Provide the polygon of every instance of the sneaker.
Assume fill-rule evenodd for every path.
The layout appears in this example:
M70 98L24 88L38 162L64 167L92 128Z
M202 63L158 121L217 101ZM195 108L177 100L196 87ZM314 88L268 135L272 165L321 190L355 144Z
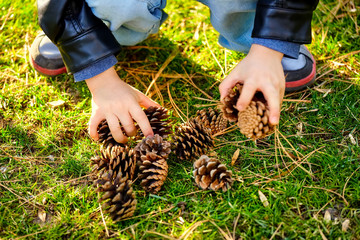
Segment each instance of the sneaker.
M30 60L31 64L37 72L43 75L50 76L56 76L67 72L66 68L64 64L59 50L44 33L40 33L35 39L31 46L30 51Z
M301 90L313 84L315 80L316 76L316 63L313 57L307 48L303 45L300 46L299 56L297 59L293 59L285 57L283 57L282 62L283 67L286 80L286 87L284 91L289 92Z

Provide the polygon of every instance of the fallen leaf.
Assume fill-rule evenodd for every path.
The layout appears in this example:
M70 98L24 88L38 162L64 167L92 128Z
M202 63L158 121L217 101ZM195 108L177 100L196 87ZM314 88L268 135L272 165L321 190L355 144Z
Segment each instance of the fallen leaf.
M342 231L345 232L346 232L350 225L350 221L351 220L347 219L342 223Z
M327 223L331 221L331 214L329 210L326 210L324 214L324 221Z
M238 148L234 153L232 157L231 165L234 166L235 163L238 158L240 153L240 149Z
M38 215L39 219L43 222L47 221L46 220L46 212L42 211L43 210L39 210Z
M258 192L260 200L264 206L264 207L268 207L269 205L268 199L267 198L259 189Z
M57 101L48 102L49 105L55 108L56 107L57 107L61 106L65 104L65 101L61 100L57 100Z

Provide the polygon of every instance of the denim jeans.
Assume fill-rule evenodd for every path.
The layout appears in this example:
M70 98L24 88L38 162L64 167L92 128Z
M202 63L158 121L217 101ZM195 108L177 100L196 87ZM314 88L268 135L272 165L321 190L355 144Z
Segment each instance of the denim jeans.
M121 45L128 46L136 45L147 38L150 34L157 33L162 22L167 18L167 14L163 10L166 5L166 0L85 0L91 8L95 16L103 20L113 33L117 40ZM229 49L244 52L248 52L252 43L251 34L253 27L257 0L198 0L202 3L209 7L211 13L210 18L212 25L219 33L219 43L223 46Z

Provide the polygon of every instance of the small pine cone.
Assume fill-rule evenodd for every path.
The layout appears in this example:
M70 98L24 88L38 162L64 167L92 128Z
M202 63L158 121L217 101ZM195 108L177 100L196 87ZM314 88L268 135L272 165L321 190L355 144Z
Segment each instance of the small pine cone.
M202 155L198 160L194 162L194 169L193 174L195 178L195 181L198 186L203 189L209 189L215 191L222 189L223 192L227 191L231 186L233 181L232 177L232 172L226 168L227 167L218 160L219 159L211 158L205 155Z
M116 221L133 216L134 212L136 208L137 201L134 194L132 187L132 181L126 177L122 177L121 172L115 177L108 173L105 173L94 183L98 185L97 192L104 192L98 202L103 202L102 207L105 213L108 213L113 220Z
M142 140L135 148L135 154L139 167L139 174L138 176L141 181L141 185L145 191L155 194L160 190L166 179L168 171L168 165L166 160L171 150L169 141L165 141L157 134L152 137L148 137Z
M221 111L223 112L224 116L224 118L229 120L231 122L237 122L238 118L238 111L235 107L238 99L242 90L242 87L244 87L240 84L236 84L234 88L230 90L228 94L223 100L224 104L221 107Z
M171 151L171 146L170 142L163 140L163 138L157 134L156 134L152 137L148 137L144 139L140 142L137 145L134 149L134 155L137 163L140 164L141 160L141 156L145 156L148 152L152 152L159 156L166 159L170 153Z
M174 141L175 143L175 147L176 155L182 160L190 160L199 156L205 154L206 151L214 146L214 142L211 133L210 129L205 127L202 123L193 118L188 121L188 122L181 124L176 133Z
M113 144L102 145L100 151L102 155L92 159L95 166L93 169L93 173L101 176L104 172L110 173L114 176L117 176L120 172L124 178L125 177L131 180L134 178L135 169L136 167L136 163L133 157L133 150L129 147L125 145L121 144L112 145Z
M205 127L210 128L211 130L211 135L213 135L222 131L227 128L228 120L223 117L223 113L215 110L213 108L209 108L207 109L198 110L196 114L196 120L203 123Z
M168 111L166 108L162 107L157 107L151 106L143 111L145 112L145 113L149 121L151 126L154 133L159 135L163 138L165 139L166 138L172 133ZM140 130L138 134L140 138L144 137L143 133Z
M275 127L269 123L269 111L267 106L263 102L259 101L251 101L250 105L243 111L239 112L238 119L238 124L241 133L247 137L255 140L256 139L262 138L270 134L274 131Z

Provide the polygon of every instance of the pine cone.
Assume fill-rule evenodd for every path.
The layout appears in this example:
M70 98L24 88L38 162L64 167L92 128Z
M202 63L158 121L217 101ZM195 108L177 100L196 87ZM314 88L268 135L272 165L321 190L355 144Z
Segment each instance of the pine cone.
M141 181L141 185L145 191L155 194L160 191L161 187L166 179L168 171L168 166L166 160L171 150L169 142L165 141L157 134L152 137L148 137L142 140L135 148L135 154L139 167L139 171L140 171L138 176Z
M154 135L157 134L161 136L161 137L165 139L166 138L172 133L168 111L166 108L162 107L155 107L151 106L143 111L145 112L145 113L149 121L154 133ZM143 134L140 130L138 134L141 138L145 136Z
M205 155L202 155L198 160L194 162L194 169L193 173L195 178L195 181L198 186L203 189L209 189L215 191L222 189L223 192L227 191L231 186L233 181L232 177L232 172L226 168L227 167L218 160L219 159L211 158Z
M221 107L221 111L223 112L224 116L224 118L229 120L231 122L237 122L238 118L238 112L239 112L235 107L238 99L242 90L242 87L244 87L240 84L236 84L234 88L230 90L228 94L223 100L224 104Z
M115 139L113 137L107 122L106 120L102 120L99 125L97 130L99 138L98 142L105 144L111 144L116 145L117 143ZM120 125L121 126L121 130L126 137L126 133L123 127Z
M132 181L126 177L122 177L121 171L117 176L115 176L109 173L105 173L94 183L98 185L97 192L102 192L104 193L98 201L99 202L103 202L102 205L104 212L110 214L110 216L114 221L118 221L124 218L130 217L133 215L136 208L137 201L135 198L135 194L132 188Z
M251 101L250 105L243 111L238 114L238 124L241 133L247 137L255 140L256 139L262 138L274 132L275 126L270 124L268 120L269 120L269 111L267 106L263 102L259 101Z
M118 144L112 145L113 144L102 145L100 151L101 155L96 157L92 159L93 165L95 165L92 172L100 176L104 173L109 173L113 176L117 176L120 172L123 177L126 177L131 180L134 178L134 174L136 166L136 163L133 157L133 150L129 147L125 145L116 143Z
M190 119L188 122L181 124L176 133L175 140L174 138L176 155L182 160L190 160L199 156L206 153L205 152L214 146L214 142L211 133L210 129L205 127L201 122L199 122L195 119Z
M198 122L202 122L206 128L210 128L211 130L211 135L213 135L222 131L227 127L228 120L223 117L223 113L215 110L213 108L210 108L206 109L198 110L196 114L196 119Z

